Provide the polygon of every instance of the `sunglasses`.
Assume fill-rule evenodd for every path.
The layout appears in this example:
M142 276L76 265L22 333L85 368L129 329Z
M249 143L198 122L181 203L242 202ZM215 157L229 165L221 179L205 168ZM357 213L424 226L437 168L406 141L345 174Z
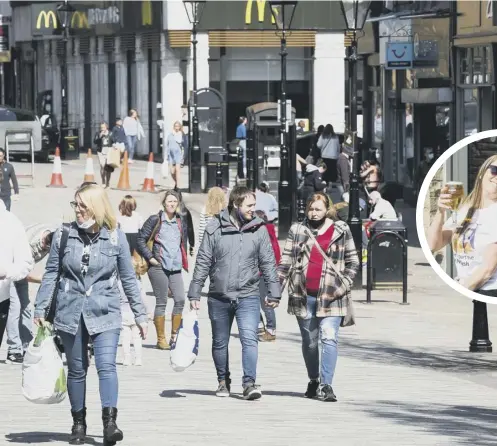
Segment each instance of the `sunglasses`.
M79 208L81 210L85 211L87 208L84 204L76 202L77 201L71 201L70 204L73 210L77 210Z
M489 168L487 169L489 169L492 176L497 176L497 165L491 165L487 167Z

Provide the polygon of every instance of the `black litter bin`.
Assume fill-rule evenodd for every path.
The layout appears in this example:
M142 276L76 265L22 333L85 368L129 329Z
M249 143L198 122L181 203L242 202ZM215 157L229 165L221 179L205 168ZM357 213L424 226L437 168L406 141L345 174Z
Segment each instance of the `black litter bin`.
M212 187L216 186L216 174L219 163L221 169L222 175L222 186L229 187L229 163L228 154L225 152L208 152L205 154L206 174L206 191Z
M61 131L61 159L68 160L79 159L79 152L80 148L79 137L79 129L75 128L62 128Z
M401 289L403 292L403 303L407 304L407 230L401 221L389 220L379 220L370 225L370 236L368 246L367 279L367 302L371 303L371 290L397 290Z

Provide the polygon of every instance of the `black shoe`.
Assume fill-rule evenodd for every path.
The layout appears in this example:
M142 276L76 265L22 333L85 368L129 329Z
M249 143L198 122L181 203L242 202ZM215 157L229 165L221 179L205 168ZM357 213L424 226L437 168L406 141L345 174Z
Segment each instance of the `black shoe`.
M243 399L248 400L256 400L261 398L262 394L262 393L259 386L255 385L255 383L251 383L246 387L244 388L243 395Z
M86 408L76 412L72 411L71 412L73 420L73 424L70 437L69 444L76 445L80 445L85 443L87 427L86 422Z
M118 411L117 408L107 407L102 409L103 432L104 442L104 446L114 446L117 441L123 441L123 432L117 427L116 420Z
M314 398L317 396L317 392L319 385L319 381L317 380L312 380L308 382L307 390L305 393L305 397L308 398Z
M216 396L219 397L229 397L230 395L230 380L225 380L227 381L220 381L219 384L218 388L216 391Z
M318 396L319 400L324 401L336 402L337 400L336 396L333 391L331 385L325 385L320 388L318 392Z
M21 364L22 366L23 360L23 354L19 353L9 353L7 354L6 363L9 364Z

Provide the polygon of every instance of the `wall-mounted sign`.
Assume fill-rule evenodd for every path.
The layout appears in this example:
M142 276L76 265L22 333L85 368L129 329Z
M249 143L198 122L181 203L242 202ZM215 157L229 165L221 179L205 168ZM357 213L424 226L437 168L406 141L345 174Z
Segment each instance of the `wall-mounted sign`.
M409 69L413 67L413 46L412 42L388 42L386 52L386 60L385 69Z
M0 63L7 63L11 61L11 55L9 37L10 25L7 23L11 23L11 16L0 16Z
M414 37L413 48L413 52L414 56L413 65L414 68L433 68L438 67L439 61L439 52L438 41L434 40L420 40L417 32Z

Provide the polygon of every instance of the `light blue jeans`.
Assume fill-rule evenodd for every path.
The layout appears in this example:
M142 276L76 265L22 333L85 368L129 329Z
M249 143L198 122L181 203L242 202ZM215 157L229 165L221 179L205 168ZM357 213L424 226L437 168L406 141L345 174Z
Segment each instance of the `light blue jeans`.
M240 140L239 143L240 148L241 146L242 151L243 169L246 170L247 168L247 147L246 145L247 141L245 140Z
M136 150L137 142L137 136L135 135L128 135L126 136L127 144L127 148L128 152L129 160L133 160L134 155Z
M320 317L316 317L316 311L317 301L316 297L311 296L307 296L307 316L305 319L301 318L297 318L302 338L302 351L308 374L309 380L316 380L319 378L322 385L332 385L334 375L336 367L338 352L338 333L342 318L341 316ZM319 339L321 342L321 365L319 355Z
M10 297L10 306L6 330L7 332L7 338L8 352L11 353L23 354L26 350L33 337L32 311L29 296L29 286L27 280L25 279L11 284Z
M86 328L83 317L81 319L77 333L73 335L65 332L60 332L67 360L68 371L67 380L68 393L72 411L80 411L85 407L86 391L86 378L89 365L88 358L88 345L90 336ZM100 396L102 408L109 407L116 407L118 398L118 380L116 366L116 357L120 333L120 329L114 329L91 336L94 352L95 363L99 379Z

